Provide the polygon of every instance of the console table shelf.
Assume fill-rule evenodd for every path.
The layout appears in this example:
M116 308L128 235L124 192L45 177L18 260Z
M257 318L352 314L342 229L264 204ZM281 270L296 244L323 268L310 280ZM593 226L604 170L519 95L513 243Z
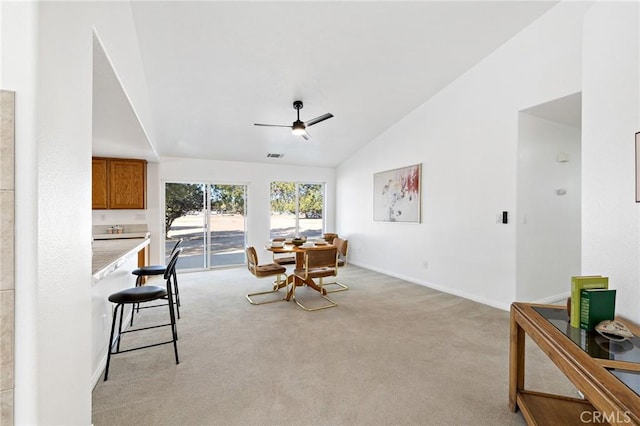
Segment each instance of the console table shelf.
M564 307L552 305L540 305L524 303L512 303L511 310L509 385L509 408L515 413L519 408L528 424L535 425L561 424L566 425L603 424L640 425L640 396L610 369L614 368L635 374L640 364L626 359L624 355L616 356L612 351L611 359L606 359L602 349L596 349L595 355L587 353L584 346L588 346L594 338L592 334L565 325L568 316ZM585 399L573 398L525 390L525 335L530 337L585 397ZM631 344L634 351L640 349Z
M596 409L585 400L525 390L518 391L517 402L518 408L520 408L527 423L534 425L551 425L555 424L560 425L584 425L585 422L580 421L580 416L585 412L595 413ZM594 416L590 414L587 418L591 420Z

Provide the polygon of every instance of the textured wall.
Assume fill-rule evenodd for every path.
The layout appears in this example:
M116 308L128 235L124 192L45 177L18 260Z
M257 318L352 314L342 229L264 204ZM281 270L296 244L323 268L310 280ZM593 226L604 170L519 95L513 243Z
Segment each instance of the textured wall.
M15 93L6 91L0 91L0 240L2 244L0 248L0 425L13 425L14 377L14 103Z
M636 2L597 2L585 17L583 54L582 171L582 273L586 275L601 274L609 277L609 286L617 290L616 305L616 314L636 322L640 322L640 215L635 198L635 134L640 128L640 5Z

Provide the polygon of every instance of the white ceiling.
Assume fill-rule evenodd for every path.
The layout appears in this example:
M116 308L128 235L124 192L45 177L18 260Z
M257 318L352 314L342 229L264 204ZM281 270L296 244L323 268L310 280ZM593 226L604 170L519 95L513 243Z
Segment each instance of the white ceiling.
M147 140L103 53L96 52L94 78L94 155L130 156L157 161L158 156L176 156L224 160L334 167L457 78L558 2L514 1L311 2L244 2L131 1L149 93L155 140ZM330 111L335 117L308 128L310 141L294 136L285 128L255 127L253 123L291 124L297 116L292 104L297 98L305 102L300 117L304 121ZM266 158L268 152L286 154L280 159Z

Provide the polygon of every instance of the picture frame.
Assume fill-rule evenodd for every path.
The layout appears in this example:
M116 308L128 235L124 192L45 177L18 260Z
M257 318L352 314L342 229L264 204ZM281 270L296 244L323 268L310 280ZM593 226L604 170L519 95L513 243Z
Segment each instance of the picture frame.
M640 202L640 144L640 131L635 134L635 159L636 165L635 163L636 194L636 198L635 196L636 203Z
M373 216L374 221L389 222L400 222L421 223L421 164L413 165L377 173L374 174L374 183Z

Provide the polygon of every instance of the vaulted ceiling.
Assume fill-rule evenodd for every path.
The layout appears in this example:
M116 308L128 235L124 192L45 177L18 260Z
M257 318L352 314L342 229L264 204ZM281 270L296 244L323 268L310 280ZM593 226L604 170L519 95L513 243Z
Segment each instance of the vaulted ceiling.
M94 64L94 154L146 158L154 162L164 155L222 160L333 167L376 137L461 75L557 3L541 1L395 1L313 2L229 1L225 2L151 1L132 1L132 10L149 94L155 139L149 141L137 122L136 116L105 56L96 48ZM294 136L288 128L255 127L254 123L292 124L297 116L292 104L295 99L305 102L300 114L303 121L331 111L334 117L309 128L310 141ZM267 158L267 153L285 154L281 159Z

